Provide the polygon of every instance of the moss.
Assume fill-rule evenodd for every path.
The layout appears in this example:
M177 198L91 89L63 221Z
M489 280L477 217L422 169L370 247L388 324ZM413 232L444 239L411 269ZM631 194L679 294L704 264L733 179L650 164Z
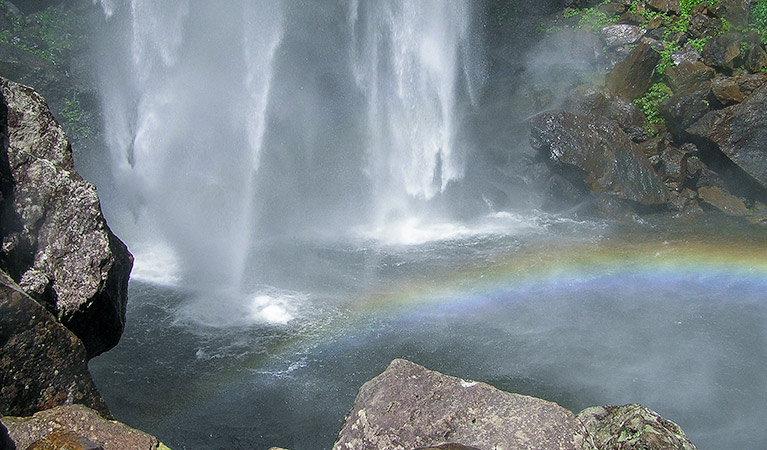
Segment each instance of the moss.
M754 4L752 4L750 15L750 23L749 25L751 29L759 34L763 44L767 45L767 0L759 0Z
M75 92L70 98L66 98L63 110L62 111L62 115L66 124L71 131L82 138L88 138L91 134L91 129L86 120L86 115L81 106L77 93Z

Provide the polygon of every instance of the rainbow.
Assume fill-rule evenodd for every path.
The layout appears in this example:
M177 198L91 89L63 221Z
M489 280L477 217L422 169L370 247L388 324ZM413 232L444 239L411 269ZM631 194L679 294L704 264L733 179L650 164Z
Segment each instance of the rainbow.
M354 309L360 312L395 313L398 309L413 307L436 307L457 302L472 301L504 291L551 283L626 276L692 278L709 277L736 277L767 283L767 232L749 236L727 237L716 235L695 235L693 241L690 235L676 240L660 240L649 237L629 241L605 239L585 242L536 244L527 248L517 249L491 261L474 262L471 267L464 267L427 277L426 281L410 281L392 290L377 290L358 300Z

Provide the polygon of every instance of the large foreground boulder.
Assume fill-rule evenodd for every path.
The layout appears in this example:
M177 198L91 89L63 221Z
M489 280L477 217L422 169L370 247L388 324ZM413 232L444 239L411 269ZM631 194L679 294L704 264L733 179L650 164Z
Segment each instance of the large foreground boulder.
M6 428L17 449L81 448L88 449L119 450L165 450L169 449L154 437L115 421L106 420L93 411L80 405L58 407L37 413L32 417L4 417L0 419ZM62 444L75 442L79 446L63 446Z
M532 147L545 157L553 168L571 182L583 185L593 194L606 194L644 206L658 206L667 202L667 191L665 186L655 173L649 160L640 149L616 123L607 119L591 115L579 115L563 111L552 111L537 115L530 120L531 128L530 140Z
M641 449L664 450L695 450L696 448L689 440L679 426L672 422L665 419L655 412L637 404L620 406L601 406L588 408L580 413L578 417L586 427L597 448L601 450L620 450Z
M767 84L764 84L742 103L720 110L710 112L687 130L693 137L719 151L742 170L756 181L762 188L767 189L767 136Z
M0 271L0 415L30 415L38 411L61 405L75 403L84 404L98 411L106 417L110 417L109 410L97 390L88 371L86 353L83 343L33 299L24 293L4 272Z
M483 449L555 450L562 449L592 449L584 427L573 413L551 402L526 396L503 392L487 384L467 381L438 373L404 360L394 360L383 373L362 386L333 448L337 450L434 448L444 444L455 444Z
M70 145L60 126L56 123L44 100L30 88L0 78L0 237L3 243L0 252L0 266L31 296L41 303L82 340L90 358L111 348L118 342L124 328L128 276L132 266L132 257L123 243L111 232L102 214L95 188L75 172Z

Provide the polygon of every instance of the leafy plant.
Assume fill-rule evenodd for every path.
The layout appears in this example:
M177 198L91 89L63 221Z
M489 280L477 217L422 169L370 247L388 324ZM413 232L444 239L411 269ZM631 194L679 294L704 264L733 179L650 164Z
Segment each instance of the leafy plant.
M85 121L86 114L82 108L76 91L70 98L65 98L64 107L62 111L62 115L68 127L75 133L81 137L86 138L91 134L91 129Z
M672 93L666 84L661 81L650 86L647 92L641 97L634 100L634 104L642 111L650 124L659 124L664 123L664 120L660 113L660 106L671 97Z
M767 0L760 0L753 4L752 3L750 19L750 27L760 35L763 44L767 44Z

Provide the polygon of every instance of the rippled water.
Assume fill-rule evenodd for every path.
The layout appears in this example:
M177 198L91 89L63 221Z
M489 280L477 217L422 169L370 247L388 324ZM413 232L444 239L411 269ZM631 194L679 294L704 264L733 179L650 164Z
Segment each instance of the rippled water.
M719 224L642 223L628 228L539 217L525 227L508 225L505 234L490 221L475 228L479 233L449 231L443 238L411 244L362 236L341 241L282 240L262 243L246 297L223 291L218 298L199 298L170 283L163 285L152 278L131 281L127 331L118 347L90 363L97 384L118 419L156 435L172 448L267 448L273 445L296 449L330 448L360 385L382 371L393 358L405 358L455 376L488 382L502 389L549 399L576 412L588 406L640 402L681 425L699 449L760 448L767 446L767 376L767 239L763 229ZM444 233L447 223L421 229L416 235Z

